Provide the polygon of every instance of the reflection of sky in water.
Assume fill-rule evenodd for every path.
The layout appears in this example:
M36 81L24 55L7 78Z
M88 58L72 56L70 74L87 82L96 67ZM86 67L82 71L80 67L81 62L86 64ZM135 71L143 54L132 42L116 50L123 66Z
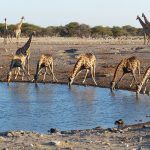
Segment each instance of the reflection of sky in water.
M146 115L150 115L150 101L148 96L144 96L140 95L140 99L137 100L134 92L123 91L119 90L111 93L109 89L101 88L89 87L85 87L73 85L70 90L66 85L40 84L39 83L37 87L33 84L23 83L11 83L9 87L3 83L0 87L0 131L9 130L13 129L14 130L22 129L23 130L33 130L41 132L46 132L49 128L53 127L58 128L62 130L91 128L97 126L110 127L114 125L114 121L121 118L127 123L135 123L135 120L150 121L150 118L146 117Z

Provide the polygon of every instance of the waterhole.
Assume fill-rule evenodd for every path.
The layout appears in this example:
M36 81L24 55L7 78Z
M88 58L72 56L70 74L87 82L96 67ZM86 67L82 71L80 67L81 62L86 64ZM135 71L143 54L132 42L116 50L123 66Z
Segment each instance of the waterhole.
M61 130L80 129L86 129L95 127L100 126L105 128L114 126L114 121L120 118L124 120L126 124L130 124L148 121L150 121L150 97L141 95L137 101L135 92L126 91L118 90L113 93L109 89L105 88L93 87L88 87L73 85L70 90L67 85L51 84L39 84L36 86L31 83L11 83L9 87L6 83L1 83L0 86L0 132L8 130L24 130L35 131L45 133L51 128L57 128Z

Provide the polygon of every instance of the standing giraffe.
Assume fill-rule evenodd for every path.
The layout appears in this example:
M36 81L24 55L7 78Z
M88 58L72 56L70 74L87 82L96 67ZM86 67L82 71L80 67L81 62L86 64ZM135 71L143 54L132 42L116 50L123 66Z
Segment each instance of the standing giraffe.
M5 24L4 31L4 45L7 45L8 39L10 43L11 41L11 32L12 31L8 30L7 22L7 18L5 18L4 21L5 21L4 26Z
M131 73L133 77L131 82L130 87L132 86L134 81L137 83L137 81L135 75L135 71L138 70L139 77L140 79L140 62L135 56L131 56L133 57L127 58L122 59L120 63L118 65L115 71L113 79L111 83L111 89L114 90L116 85L121 81L125 74L130 73Z
M144 13L142 13L142 17L143 17L146 24L150 26L150 23Z
M41 69L45 69L44 76L43 77L43 81L45 81L45 78L47 73L47 69L49 69L49 71L52 75L53 81L57 81L56 82L58 81L55 76L53 70L53 57L51 55L47 54L42 54L44 55L41 55L40 59L37 64L36 74L35 75L33 81L37 82L38 78L38 76L39 76L41 71L43 70Z
M5 23L4 34L4 47L6 52L7 52L6 45L7 45L8 35L8 30L7 23L7 19L6 18L4 19Z
M78 56L78 59L76 63L70 76L69 77L68 81L69 80L68 84L70 88L72 86L70 85L74 82L73 81L78 74L84 69L86 69L86 73L84 79L82 83L84 83L88 74L89 71L91 71L92 78L96 86L97 84L95 80L95 71L96 63L96 59L95 55L94 55L91 53L84 53L86 54L82 54Z
M150 38L150 28L148 24L144 23L140 17L138 15L137 17L137 21L138 19L140 23L143 28L144 36L144 46L146 43L146 34L148 36L147 41L148 39L147 43L148 45Z
M144 74L143 78L139 85L137 85L137 89L136 93L139 94L141 90L145 83L145 86L143 92L145 94L147 86L148 81L150 81L150 65Z
M23 47L19 48L16 52L16 55L20 55L21 54L25 56L26 57L27 65L27 69L28 75L30 75L29 72L29 64L30 52L30 48L29 50L31 42L33 34L34 35L35 35L35 31L34 31L29 35L29 39L28 40Z
M21 18L21 21L17 24L15 26L15 36L17 40L17 44L19 41L19 40L21 33L21 29L23 22L24 18L25 19L23 15Z

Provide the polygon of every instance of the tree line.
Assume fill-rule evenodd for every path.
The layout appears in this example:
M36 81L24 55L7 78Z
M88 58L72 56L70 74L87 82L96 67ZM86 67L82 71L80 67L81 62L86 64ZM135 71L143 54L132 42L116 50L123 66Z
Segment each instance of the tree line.
M53 37L51 36L62 37L78 37L85 38L83 37L89 38L87 37L98 38L104 38L110 36L114 37L115 38L121 36L140 36L143 34L141 28L136 28L129 25L124 26L120 27L116 26L110 27L98 26L90 27L89 25L85 24L80 24L77 22L71 22L64 26L54 26L42 27L35 25L27 23L23 23L22 27L22 31L21 35L24 36L28 36L32 31L36 31L37 34L35 35L45 37L43 36L48 36ZM8 34L13 37L15 35L14 33L14 29L15 25L8 25ZM0 35L2 38L5 33L5 25L1 23L0 24Z

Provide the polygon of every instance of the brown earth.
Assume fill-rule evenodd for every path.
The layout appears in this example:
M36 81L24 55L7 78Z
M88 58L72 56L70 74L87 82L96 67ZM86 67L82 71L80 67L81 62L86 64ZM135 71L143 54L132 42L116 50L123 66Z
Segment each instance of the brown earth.
M41 54L47 53L52 55L54 59L54 72L56 76L59 81L58 83L67 83L68 79L68 74L72 69L76 61L75 56L82 53L90 52L94 53L97 59L96 74L96 79L99 87L110 87L110 83L112 79L116 66L122 58L133 56L137 56L141 61L141 73L143 74L146 70L149 65L150 61L150 46L146 45L142 45L142 41L131 43L106 42L80 42L80 40L75 42L70 42L67 38L65 41L61 42L58 40L51 42L52 39L46 38L41 40L38 38L34 38L31 45L30 72L32 80L35 72L37 62ZM116 150L135 150L150 149L150 121L148 123L130 126L124 127L126 128L120 130L114 129L105 129L97 128L89 130L75 131L67 131L63 133L58 133L50 135L46 135L37 133L20 131L13 131L0 134L0 149L9 149L13 150L20 149L62 149L67 150L71 149L76 150L84 149L89 150L95 149ZM7 53L1 41L0 50L0 81L2 82L6 81L7 74L9 69L9 65L13 55L17 49L16 43L8 43L6 47L7 49ZM128 74L119 85L119 89L136 90L134 85L131 89L129 86L131 79L131 75ZM79 76L75 79L74 84L82 84L83 76L85 72L84 70ZM94 85L89 74L86 85ZM51 82L52 78L47 75L46 82ZM22 39L20 45L18 46L22 46L27 39ZM20 76L19 79L15 80L14 79L11 81L22 81ZM150 83L148 86L148 90L150 90ZM38 81L41 82L41 79ZM27 79L24 81L28 81Z
M76 60L75 56L82 53L90 52L94 53L97 59L96 74L96 79L99 87L110 87L110 83L111 81L116 67L122 58L133 56L137 56L141 61L141 73L143 74L146 70L149 65L150 61L150 46L141 45L142 41L135 44L129 44L124 42L124 43L119 44L116 42L113 43L107 42L100 44L94 41L90 42L86 41L85 43L78 41L74 43L70 42L69 39L65 39L65 42L60 42L58 38L55 42L51 42L52 39L46 38L45 39L41 38L34 38L31 47L30 70L31 78L32 80L35 73L36 65L39 58L41 54L47 53L52 55L54 59L54 72L59 82L58 83L68 83L68 73L72 70ZM7 73L8 73L9 65L13 55L17 49L16 42L8 44L6 47L9 52L5 52L3 44L1 44L0 49L0 76L0 81L6 81ZM123 82L120 82L119 87L120 89L135 90L135 85L131 89L129 86L132 76L129 74L124 77ZM75 79L74 84L82 84L83 77L86 71L84 71ZM89 73L87 80L85 84L88 85L95 85L91 79L91 75ZM46 77L46 82L51 82L52 78L49 76ZM19 45L21 47L27 39L24 38ZM16 80L12 79L12 81L21 81L21 77ZM25 81L29 81L26 78ZM68 40L70 43L67 43ZM148 89L150 88L149 85ZM41 82L41 80L38 81Z

